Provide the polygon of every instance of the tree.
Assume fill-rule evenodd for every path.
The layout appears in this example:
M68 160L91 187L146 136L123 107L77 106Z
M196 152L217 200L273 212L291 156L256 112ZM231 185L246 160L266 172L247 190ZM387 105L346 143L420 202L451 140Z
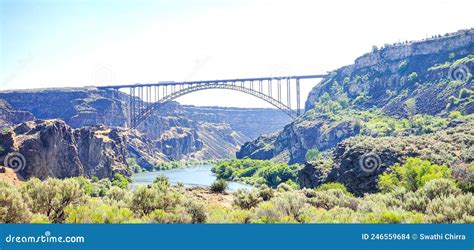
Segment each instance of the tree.
M424 186L428 182L435 179L443 179L441 178L451 179L451 170L446 166L439 166L428 161L417 158L408 158L404 164L402 165L397 164L393 166L379 177L378 184L379 189L384 192L388 192L393 190L396 188L401 186L410 191L415 191Z
M125 189L128 188L129 182L122 174L118 173L117 172L114 176L114 178L112 180L112 185L115 186Z

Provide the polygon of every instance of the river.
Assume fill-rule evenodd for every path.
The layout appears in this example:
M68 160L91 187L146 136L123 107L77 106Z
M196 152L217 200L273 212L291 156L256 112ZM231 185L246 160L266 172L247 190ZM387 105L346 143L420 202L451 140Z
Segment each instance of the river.
M181 181L185 186L190 187L194 187L198 186L205 187L209 186L216 180L216 176L211 172L212 165L200 165L196 166L187 168L180 168L169 170L164 170L148 172L137 173L132 175L131 179L132 179L131 187L132 189L139 185L150 184L155 180L157 176L162 175L167 176L172 184L176 184ZM237 182L228 181L229 186L228 191L232 192L241 189L249 189L253 186Z

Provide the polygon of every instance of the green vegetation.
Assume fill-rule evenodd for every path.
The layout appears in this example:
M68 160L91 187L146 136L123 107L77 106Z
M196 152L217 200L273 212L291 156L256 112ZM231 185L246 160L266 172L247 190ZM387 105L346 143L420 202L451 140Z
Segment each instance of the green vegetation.
M406 69L407 65L408 65L408 61L406 60L401 61L398 65L399 72L400 71L404 71L402 70Z
M326 183L314 189L300 189L282 182L277 189L272 189L265 185L249 190L240 190L234 193L222 193L223 181L217 181L219 189L185 188L171 185L167 177L158 177L152 185L140 186L133 190L112 185L109 180L90 180L80 177L65 179L48 179L44 181L33 179L15 186L0 181L0 222L5 223L474 223L474 197L472 192L464 191L454 177L456 172L430 162L415 158L409 158L405 164L393 166L390 170L380 176L379 185L383 192L357 197L353 196L341 183Z
M235 160L225 161L218 164L212 168L212 172L215 173L218 178L236 181L239 181L253 185L260 185L265 184L274 188L280 184L286 182L293 186L296 182L297 173L300 168L298 164L290 165L282 163L277 163L269 161L265 161L248 159L233 159Z
M210 189L211 192L218 193L224 193L228 187L228 183L223 179L219 179L217 180L211 184Z
M134 158L128 158L126 161L133 173L139 173L145 171L151 171L168 170L180 168L187 168L195 166L206 165L213 165L223 160L218 159L206 160L187 160L160 162L153 166L152 169L147 169L139 165L136 159Z
M408 158L406 162L402 165L397 164L391 167L391 169L380 176L378 184L379 189L384 192L389 192L399 187L403 187L407 190L411 191L415 191L424 186L428 182L432 180L446 178L450 178L451 174L450 169L446 166L439 166L428 161L415 158Z
M175 161L163 162L159 163L154 166L153 170L167 170L179 168L186 168L194 166L205 165L216 164L223 160L218 159L215 159L211 160L195 160L179 161Z
M140 166L136 160L137 159L132 158L128 158L126 161L128 165L134 174L135 173L139 173L143 171L143 170Z
M412 82L413 81L417 79L418 78L418 74L415 72L413 72L409 74L408 77L408 81Z
M122 174L117 173L114 176L113 180L112 178L112 185L115 186L122 188L128 188L129 182Z
M305 157L306 161L308 161L309 162L318 160L320 156L319 150L317 148L313 148L311 149L310 149L306 152Z
M331 182L333 183L326 183L319 186L316 190L320 191L333 190L339 190L343 192L346 196L352 196L352 195L343 184L335 182Z

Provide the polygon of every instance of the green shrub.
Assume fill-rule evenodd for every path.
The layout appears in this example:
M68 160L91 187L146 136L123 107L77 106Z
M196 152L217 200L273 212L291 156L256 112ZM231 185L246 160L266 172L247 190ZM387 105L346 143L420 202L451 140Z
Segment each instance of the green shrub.
M307 206L306 199L301 193L291 192L287 192L278 196L271 200L274 206L279 212L283 216L289 217L290 221L295 220L293 221L302 222L301 216L303 213L303 209Z
M150 223L166 224L175 223L190 223L192 219L190 215L186 213L182 207L178 207L176 211L172 212L168 211L169 212L162 210L164 209L157 209L152 212L149 214L143 217L143 220Z
M474 163L472 163L468 165L462 164L457 164L453 166L452 167L452 175L453 177L456 181L459 188L465 192L467 192L474 193Z
M335 207L335 208L328 210L319 209L315 215L314 214L311 222L316 223L353 223L357 222L356 213L354 210L348 208L342 207Z
M472 194L463 194L456 196L452 195L447 197L436 198L428 204L426 211L429 221L435 223L474 223L474 198Z
M211 184L209 188L211 192L218 193L224 193L228 187L228 183L226 181L222 179L219 179L217 180Z
M439 166L428 161L417 158L408 158L404 164L402 165L397 164L393 166L379 177L378 184L379 189L384 192L389 192L398 187L403 187L410 191L415 191L429 181L436 179L446 178L451 179L451 172L447 166Z
M404 60L400 62L398 66L398 70L401 71L402 71L406 68L408 64L407 60Z
M309 199L309 203L313 206L329 210L335 207L344 207L356 210L358 205L357 199L350 197L346 196L342 190L338 189L331 189L323 191L316 191L313 197Z
M347 196L353 196L353 194L346 190L348 189L341 183L336 182L332 182L330 183L326 183L321 185L316 188L316 191L323 191L332 189L336 189L340 190Z
M264 184L265 185L261 185L258 189L258 196L262 198L263 201L268 201L272 198L274 197L274 190L266 185Z
M164 185L169 187L171 184L169 180L169 178L164 175L160 175L158 176L157 176L153 182L155 184L159 184Z
M30 222L31 215L30 211L21 194L16 188L0 181L0 223L26 223Z
M250 209L256 206L261 202L264 200L260 197L258 192L251 190L253 191L242 190L238 190L234 195L234 199L233 204L243 209Z
M126 189L128 188L129 182L122 174L118 173L116 173L113 178L111 182L113 186L116 186L121 188Z
M256 217L250 222L255 223L276 223L280 221L280 215L278 210L276 209L274 204L270 202L263 202L258 205L258 206L255 211L254 217Z
M205 223L207 218L205 211L204 205L195 201L191 200L190 200L184 204L187 213L191 216L191 223Z
M130 195L129 191L115 186L113 186L107 191L106 198L107 198L111 201L115 202L116 203L123 203L125 204L129 202Z
M282 183L277 186L277 191L280 192L285 192L295 190L295 186L291 184L287 183Z
M67 206L83 204L85 201L86 196L78 181L73 178L62 180L51 178L41 182L39 179L31 179L23 185L22 192L29 200L30 208L33 213L40 213L45 215L54 223L60 223L64 221L65 217L64 211Z
M451 111L449 114L449 118L453 120L453 119L457 119L461 117L462 117L462 113L459 111Z
M135 158L127 158L126 163L127 161L127 164L132 171L134 173L138 173L142 172L142 168L141 167L138 163Z
M408 81L412 82L413 81L417 79L418 77L417 73L415 72L413 72L409 74L408 77Z
M455 196L460 195L461 191L452 180L444 179L436 179L428 182L421 188L417 191L419 192L428 199L431 200L436 199L434 198L439 198L451 196Z
M66 217L65 222L68 223L101 223L99 224L108 223L124 223L129 221L133 219L133 213L128 208L120 207L116 205L111 205L105 204L101 201L96 198L91 200L87 204L76 206L68 206L65 210Z
M313 148L308 150L307 151L305 155L305 158L307 162L315 161L319 159L320 155L319 150L317 148Z
M167 212L171 211L177 208L179 204L181 204L182 199L181 194L171 189L167 186L161 183L157 183L152 185L152 187L142 186L138 187L132 194L131 203L130 207L135 214L140 217L149 214L157 209L161 209Z

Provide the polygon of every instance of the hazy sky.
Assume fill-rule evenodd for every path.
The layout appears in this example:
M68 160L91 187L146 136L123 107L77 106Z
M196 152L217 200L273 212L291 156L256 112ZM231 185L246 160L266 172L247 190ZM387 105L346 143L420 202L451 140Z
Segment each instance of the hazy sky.
M165 81L181 81L324 73L353 62L355 58L369 51L371 46L400 41L421 39L434 34L442 34L474 26L474 1L437 0L425 1L404 0L376 1L353 0L301 1L226 1L210 0L194 1L164 0L160 1L40 0L0 0L0 43L0 89L52 87L142 83ZM247 95L225 90L209 90L188 95L177 100L184 104L256 107L268 107L264 102ZM305 99L315 81L304 81L302 95Z

